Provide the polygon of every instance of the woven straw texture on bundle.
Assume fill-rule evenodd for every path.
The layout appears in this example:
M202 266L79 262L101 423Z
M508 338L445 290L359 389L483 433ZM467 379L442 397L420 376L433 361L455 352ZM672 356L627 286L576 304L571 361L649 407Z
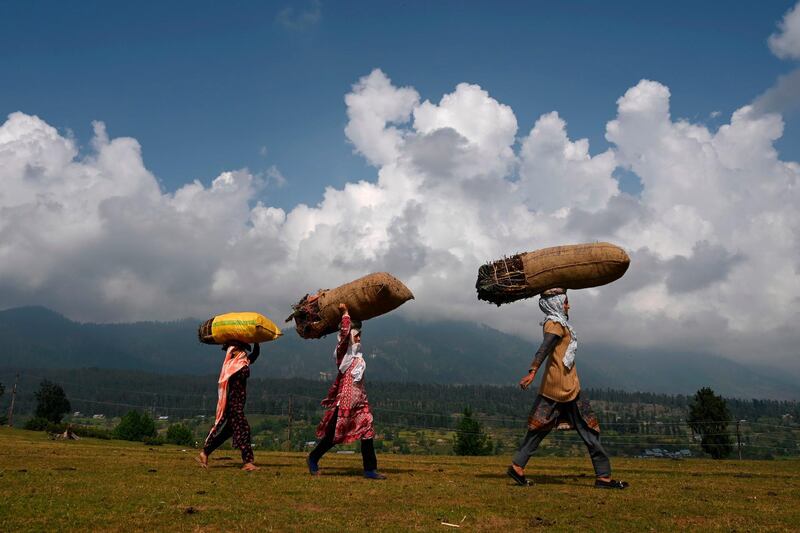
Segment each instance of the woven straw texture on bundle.
M606 242L593 243L552 247L518 255L481 266L479 270L476 286L478 298L499 305L530 297L552 288L577 289L601 286L612 282L624 275L630 263L630 258L622 248Z
M295 320L297 333L304 338L318 338L337 331L341 315L338 309L339 302L346 304L352 319L363 321L388 313L414 297L412 292L399 280L385 271L368 275L336 288L321 290L315 295L307 295L293 306L294 312L286 321Z

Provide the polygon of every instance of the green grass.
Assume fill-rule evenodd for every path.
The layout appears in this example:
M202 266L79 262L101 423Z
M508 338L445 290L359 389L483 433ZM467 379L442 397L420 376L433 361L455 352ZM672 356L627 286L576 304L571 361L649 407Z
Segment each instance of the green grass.
M261 470L250 474L239 471L238 454L226 448L217 452L208 471L201 470L193 460L196 450L171 446L149 447L142 444L87 439L69 442L49 440L45 434L0 427L0 531L80 530L85 531L343 531L348 530L453 531L441 521L460 524L463 531L502 531L547 528L556 531L597 530L654 531L699 530L796 530L800 524L800 460L764 461L658 460L614 459L615 476L631 482L628 491L604 491L593 489L589 458L534 458L527 471L537 484L531 487L514 487L504 473L510 457L460 457L379 455L380 470L390 477L378 483L361 478L360 456L330 454L322 460L323 476L314 479L306 474L303 453L255 452Z

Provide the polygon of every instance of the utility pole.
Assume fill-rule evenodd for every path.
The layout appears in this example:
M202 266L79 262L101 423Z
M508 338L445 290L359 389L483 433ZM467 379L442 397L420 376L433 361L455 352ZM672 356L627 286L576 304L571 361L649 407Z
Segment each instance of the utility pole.
M292 423L293 415L292 400L292 396L290 393L288 403L288 441L289 449L291 452L292 446Z
M15 382L12 391L12 396L8 419L8 426L13 428L13 414L15 402L15 398L17 390L17 386L19 375L19 373L17 373L15 378Z
M746 422L746 420L737 420L736 423L737 442L738 454L738 459L741 460L742 458L741 444L740 425L741 422Z

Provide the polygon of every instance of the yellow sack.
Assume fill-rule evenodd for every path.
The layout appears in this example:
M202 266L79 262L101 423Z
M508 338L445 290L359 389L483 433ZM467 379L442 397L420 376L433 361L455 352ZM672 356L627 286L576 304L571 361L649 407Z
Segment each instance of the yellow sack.
M218 315L202 323L199 328L198 334L200 342L208 344L221 344L231 340L236 340L247 343L260 343L274 340L282 335L281 331L270 319L256 312L237 312Z

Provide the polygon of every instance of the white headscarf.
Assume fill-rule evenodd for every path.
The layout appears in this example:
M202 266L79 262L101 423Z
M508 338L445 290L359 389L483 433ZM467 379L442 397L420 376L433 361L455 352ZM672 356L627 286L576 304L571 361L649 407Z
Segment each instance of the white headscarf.
M570 341L563 359L563 364L569 370L574 364L575 353L577 349L577 336L574 330L568 321L564 306L567 299L566 294L562 293L547 296L543 295L540 297L539 306L546 316L541 325L548 321L552 321L560 324L568 330L570 335Z
M361 358L364 366L365 366L365 362L363 362L363 355L361 352L361 342L355 342L355 337L359 334L359 330L355 328L350 329L348 348L339 366L339 372L345 373L356 358ZM360 379L360 375L363 374L363 367L360 371L357 381ZM334 357L336 357L336 353L334 351Z

